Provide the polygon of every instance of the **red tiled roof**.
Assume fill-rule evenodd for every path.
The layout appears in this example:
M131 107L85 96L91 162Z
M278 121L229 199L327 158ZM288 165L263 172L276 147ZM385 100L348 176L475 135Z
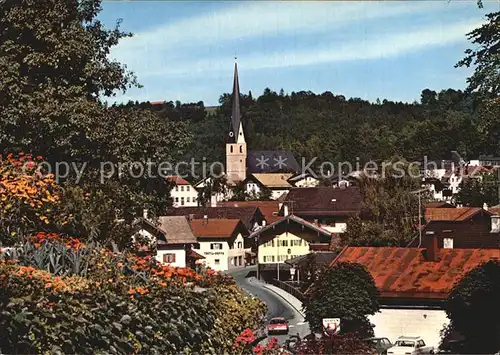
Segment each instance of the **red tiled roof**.
M195 251L191 249L190 248L187 252L187 258L194 259L194 260L198 260L205 259L205 257Z
M492 259L500 259L500 249L438 249L438 262L427 261L423 254L426 249L418 248L376 247L346 247L330 265L336 262L354 262L364 265L373 277L382 297L437 299L445 299L455 283L466 273L482 263Z
M279 201L226 201L224 202L219 202L217 206L226 207L258 207L261 212L264 216L268 224L272 223L276 221L281 218L277 214L279 211ZM276 213L276 215L273 214Z
M178 176L169 176L166 178L170 181L176 183L174 184L178 186L183 185L190 185L190 183L184 179Z
M432 220L436 221L463 221L469 219L481 211L489 213L481 208L475 207L459 207L457 208L426 208L425 213L425 218L427 222Z
M241 221L238 219L197 219L190 222L194 235L198 238L202 237L221 238L228 238L232 237Z

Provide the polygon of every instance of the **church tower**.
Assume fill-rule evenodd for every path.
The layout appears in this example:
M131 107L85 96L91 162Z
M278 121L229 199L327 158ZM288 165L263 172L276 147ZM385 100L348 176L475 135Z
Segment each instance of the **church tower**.
M234 73L234 77L232 97L232 112L229 130L228 140L226 144L226 170L228 181L233 184L246 179L246 169L247 147L245 140L241 119L240 106L240 96L237 64L235 61Z

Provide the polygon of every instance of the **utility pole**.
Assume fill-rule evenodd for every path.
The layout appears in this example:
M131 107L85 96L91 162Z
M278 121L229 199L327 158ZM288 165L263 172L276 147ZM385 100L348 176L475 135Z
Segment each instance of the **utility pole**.
M419 233L419 243L418 247L420 248L421 247L422 239L422 216L421 209L422 211L421 198L421 193L427 191L427 189L423 188L425 189L421 189L414 191L413 191L410 193L417 194L418 194L418 213L419 219L418 223Z
M280 272L279 265L279 237L278 235L276 239L277 241L277 280L280 281L279 272Z

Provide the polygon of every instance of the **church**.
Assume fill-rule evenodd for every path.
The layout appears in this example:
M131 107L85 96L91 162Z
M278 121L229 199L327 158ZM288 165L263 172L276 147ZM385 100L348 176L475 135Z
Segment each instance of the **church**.
M228 183L233 186L241 182L245 182L246 190L248 194L257 194L264 189L271 190L271 198L276 199L295 185L288 180L300 173L300 167L291 151L281 150L272 151L270 150L264 150L248 151L241 114L240 103L240 95L238 71L237 63L235 61L232 97L232 112L229 124L229 129L226 146L226 174Z

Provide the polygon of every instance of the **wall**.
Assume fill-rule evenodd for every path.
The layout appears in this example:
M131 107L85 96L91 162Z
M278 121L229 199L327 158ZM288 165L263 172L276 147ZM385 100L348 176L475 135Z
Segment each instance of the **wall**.
M206 266L218 271L224 271L228 270L228 262L229 246L227 240L219 238L212 239L204 239L199 241L200 249L192 249L200 254L205 257L202 261ZM210 245L213 243L222 243L222 250L210 249ZM216 264L216 259L219 259L219 264Z
M174 207L180 207L197 206L198 204L197 202L198 194L197 190L193 186L189 185L180 185L175 187L171 191L171 196L173 199ZM184 204L182 204L182 199L184 199ZM189 198L189 203L188 201Z
M443 328L449 322L444 311L440 310L410 309L381 309L381 312L371 316L369 316L369 320L375 325L374 329L376 337L387 337L392 343L400 336L421 336L426 344L426 345L438 347L441 340L440 332Z
M238 234L234 241L232 248L233 249L229 249L228 256L229 260L228 261L228 268L230 269L234 268L243 267L245 266L245 252L244 239L242 235ZM239 242L241 247L237 247Z
M297 181L294 185L297 187L314 187L319 185L319 180L316 179L312 177L309 176L305 178Z
M175 267L186 267L186 251L183 249L163 249L161 250L157 250L156 258L159 262L163 263L163 255L166 254L175 254L175 262L171 263L168 264Z
M332 233L344 233L347 227L347 223L340 222L336 222L334 225L330 224L331 225L324 224L320 224L320 227Z
M186 256L185 245L173 245L168 247L164 246L159 247L157 251L156 258L158 261L163 263L163 255L171 253L176 255L174 263L169 264L176 267L186 267ZM141 229L138 233L143 236L148 238L152 242L156 241L156 238L149 232L143 229Z
M284 263L284 260L290 259L294 257L307 254L310 252L309 245L307 241L294 234L290 232L286 232L281 234L280 234L269 242L264 244L260 244L258 248L258 262L262 264L267 264ZM278 246L277 240L288 240L288 246ZM291 240L296 241L301 241L301 245L297 245L291 246ZM269 257L274 256L274 262L273 259L264 261L264 257ZM281 259L278 259L278 255L281 255ZM288 248L291 251L288 255Z
M271 197L272 200L275 200L282 196L285 193L289 191L289 189L275 189L277 190L272 190Z

